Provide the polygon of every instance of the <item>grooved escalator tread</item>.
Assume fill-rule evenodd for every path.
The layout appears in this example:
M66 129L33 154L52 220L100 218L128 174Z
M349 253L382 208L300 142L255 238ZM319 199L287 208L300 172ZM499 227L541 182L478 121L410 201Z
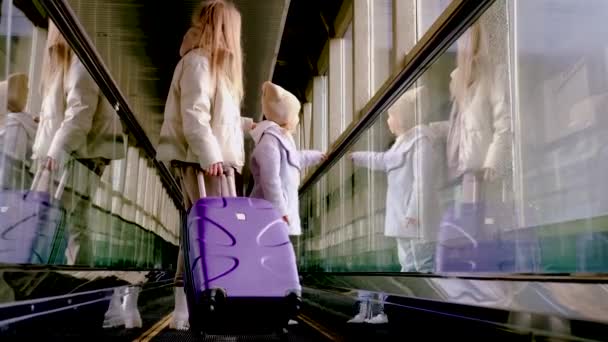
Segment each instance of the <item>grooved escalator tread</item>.
M149 341L154 342L207 342L205 341L213 342L228 341L232 342L249 341L280 341L281 339L276 335L250 335L246 334L224 335L209 335L205 337L201 337L195 336L191 331L181 331L165 329ZM316 332L309 327L301 323L296 327L291 327L286 339L282 341L299 342L304 342L321 341L326 340Z
M198 337L189 332L185 332L172 330L166 330L151 340L153 342L194 342L211 341L215 342L224 341L279 341L280 339L274 336L258 335L211 335L204 337ZM290 336L289 341L312 341L312 339L302 339L295 336Z
M280 341L279 337L268 335L211 335L204 337L197 337L188 332L166 330L151 340L153 342L198 342L207 341L211 342L230 341ZM289 334L287 341L299 342L312 341L318 341L318 339L314 339L310 337L306 337L294 334Z

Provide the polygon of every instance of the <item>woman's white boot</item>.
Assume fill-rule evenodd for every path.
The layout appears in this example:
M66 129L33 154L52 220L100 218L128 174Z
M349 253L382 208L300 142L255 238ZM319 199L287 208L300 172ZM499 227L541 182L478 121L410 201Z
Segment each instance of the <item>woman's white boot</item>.
M171 329L182 330L189 330L189 315L186 297L184 290L184 287L174 287L175 291L175 303L174 310L171 321L170 326Z
M121 305L122 299L121 288L115 288L109 306L109 307L104 316L103 328L112 328L122 326L124 323L122 315L122 310Z

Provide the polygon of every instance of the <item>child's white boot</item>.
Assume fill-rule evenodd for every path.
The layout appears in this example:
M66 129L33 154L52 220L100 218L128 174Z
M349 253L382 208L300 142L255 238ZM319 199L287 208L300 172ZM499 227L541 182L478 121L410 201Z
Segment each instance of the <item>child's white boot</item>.
M359 302L359 311L353 318L348 321L348 323L363 323L369 318L370 314L370 304L368 300L364 300L364 301Z
M138 297L140 290L138 287L128 287L122 305L122 316L125 324L125 328L129 329L142 327L142 321L140 313L138 309Z

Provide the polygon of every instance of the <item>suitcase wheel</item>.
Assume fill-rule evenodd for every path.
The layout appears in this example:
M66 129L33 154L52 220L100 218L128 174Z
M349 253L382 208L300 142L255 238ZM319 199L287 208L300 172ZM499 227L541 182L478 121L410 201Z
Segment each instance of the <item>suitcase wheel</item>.
M286 299L287 301L287 306L289 317L290 318L295 318L297 315L300 309L302 302L302 300L300 296L293 292L289 294L288 294Z
M211 289L205 290L202 294L201 303L202 308L206 309L206 313L212 313L225 301L226 297L226 293L224 289L219 289L213 288L215 289Z
M279 340L282 341L289 341L289 335L288 330L284 328L281 328L277 330L276 334Z

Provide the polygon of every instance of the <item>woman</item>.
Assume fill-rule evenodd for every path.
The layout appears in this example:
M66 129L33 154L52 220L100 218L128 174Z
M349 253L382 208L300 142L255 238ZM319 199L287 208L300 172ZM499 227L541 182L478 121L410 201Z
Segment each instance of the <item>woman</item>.
M185 35L180 50L181 59L175 69L166 104L157 156L159 160L171 162L173 172L182 190L186 209L190 208L200 196L197 180L197 174L204 171L206 191L209 196L221 195L221 188L230 189L234 196L234 177L221 177L224 173L231 175L240 171L244 165L244 130L249 130L253 125L252 120L240 118L240 104L243 97L241 34L241 15L232 3L222 0L209 0L202 3L200 8L193 15L192 26ZM184 264L182 252L180 248L175 279L175 309L172 317L171 328L182 330L188 329L188 311L183 286L183 274Z
M113 159L120 159L124 156L123 147L118 144L122 133L122 128L119 118L94 81L53 23L49 22L47 45L44 56L41 92L43 96L39 126L32 148L33 158L44 168L51 170L70 168L70 178L74 183L74 164L69 159L73 157L94 173L93 177L100 177L107 164ZM69 265L79 264L88 265L92 264L90 250L87 246L88 236L85 225L77 223L77 215L86 215L87 200L75 195L69 196L67 191L62 199L69 215L68 222L69 241L65 255ZM90 196L95 192L93 180L87 180L85 189L78 189Z

